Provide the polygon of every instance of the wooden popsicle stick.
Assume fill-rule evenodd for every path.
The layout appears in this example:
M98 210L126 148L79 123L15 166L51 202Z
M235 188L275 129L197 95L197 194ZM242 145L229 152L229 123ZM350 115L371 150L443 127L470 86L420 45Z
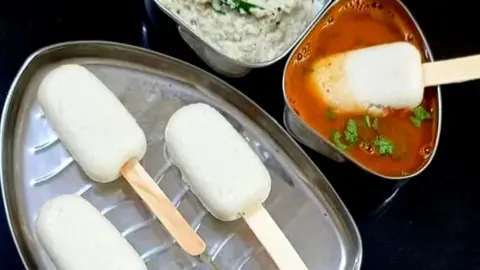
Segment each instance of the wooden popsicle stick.
M204 252L206 248L206 244L191 227L165 194L149 175L137 160L130 160L121 168L121 173L140 197L147 205L167 230L187 254L194 256L197 256Z
M480 55L471 56L458 58L422 64L424 86L434 86L446 84L459 83L477 79L480 79Z
M259 207L243 214L243 218L269 254L280 270L309 270L284 234L264 207L261 204Z

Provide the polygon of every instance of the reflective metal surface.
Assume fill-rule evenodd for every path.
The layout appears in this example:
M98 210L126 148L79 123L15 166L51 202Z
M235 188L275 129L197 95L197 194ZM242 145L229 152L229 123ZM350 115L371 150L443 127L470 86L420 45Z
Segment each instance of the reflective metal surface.
M218 51L205 42L204 40L195 33L188 23L184 22L176 13L172 12L162 5L161 0L144 0L146 9L152 22L156 24L158 16L161 16L158 11L161 10L175 21L179 25L178 29L181 36L184 40L196 53L204 62L217 72L230 77L240 77L246 75L253 68L259 68L271 65L281 59L290 52L295 45L304 35L310 26L320 15L323 10L330 4L332 0L315 0L315 7L318 11L318 13L306 29L289 45L287 49L274 59L266 62L254 63L249 63L236 60L229 57ZM157 27L161 27L159 24Z
M324 140L318 138L319 136L315 133L306 125L302 121L298 116L289 109L289 107L285 106L283 116L284 124L287 130L294 138L315 151L324 155L331 159L341 163L346 162L345 157L334 147L329 144Z
M342 151L338 150L332 142L328 139L319 134L300 118L294 111L288 101L285 89L285 74L288 66L297 53L302 47L304 42L313 30L331 10L336 8L336 4L342 1L337 0L321 14L302 39L293 50L285 66L283 78L283 91L285 104L284 115L284 123L289 133L300 142L313 150L329 158L338 162L344 162L349 160L368 172L375 175L386 179L399 180L410 178L420 174L431 162L434 157L437 150L440 137L442 121L442 101L440 87L437 87L437 100L438 116L436 136L434 145L429 160L425 163L423 167L413 174L405 176L399 176L395 177L382 175L367 168L355 160L351 158ZM411 20L423 42L423 51L428 61L433 61L434 59L427 41L417 22L403 3L399 0L380 0L376 2L389 1L396 5L396 9L403 11ZM316 41L321 43L321 40Z
M44 48L28 58L12 84L6 103L1 124L1 182L7 216L19 252L27 269L56 269L39 243L34 228L36 213L45 201L61 194L77 193L84 197L108 218L139 253L150 269L277 269L244 221L220 222L212 217L183 183L180 171L168 161L164 147L163 132L170 115L184 104L201 101L212 105L224 114L264 162L272 175L272 192L264 205L311 269L360 269L362 254L361 239L355 224L344 205L323 175L299 147L276 122L245 96L221 80L195 67L167 56L131 46L106 42L71 42ZM181 250L123 179L107 184L94 183L84 174L52 132L36 101L36 92L40 81L49 69L64 63L77 63L85 66L104 82L121 100L147 134L148 150L142 164L206 242L208 259L191 257Z

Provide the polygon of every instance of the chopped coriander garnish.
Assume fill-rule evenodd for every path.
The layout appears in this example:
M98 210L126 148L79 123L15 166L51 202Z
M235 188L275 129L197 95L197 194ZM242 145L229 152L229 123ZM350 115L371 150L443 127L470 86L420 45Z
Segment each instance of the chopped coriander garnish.
M358 135L357 124L354 119L349 119L347 123L346 130L345 128L344 134L346 141L350 144L355 144L358 140Z
M328 108L327 111L327 117L329 120L333 120L335 117L336 116L334 111L330 108Z
M347 149L348 146L343 143L342 144L341 137L341 133L338 131L336 131L332 133L332 137L333 141L337 148L343 150Z
M212 0L212 5L213 9L217 11L221 11L221 7L227 7L233 10L235 10L241 13L243 12L247 14L251 14L251 9L256 8L263 9L263 8L254 4L241 0Z
M394 145L392 141L391 141L387 138L383 136L377 136L374 141L374 143L377 148L378 153L381 155L390 155L392 154L394 149Z
M364 120L367 127L370 128L372 127L370 117L367 115L366 115Z
M240 11L242 10L248 14L251 14L250 10L254 8L264 9L254 4L249 3L241 0L233 0L234 4L235 2L235 8L233 9Z
M410 117L411 122L417 127L420 128L423 121L432 118L430 113L425 110L422 106L417 106L413 111L413 116Z

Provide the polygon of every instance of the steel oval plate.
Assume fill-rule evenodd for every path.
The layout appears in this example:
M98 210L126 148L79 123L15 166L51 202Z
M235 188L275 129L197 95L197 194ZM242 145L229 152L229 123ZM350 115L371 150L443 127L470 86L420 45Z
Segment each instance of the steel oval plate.
M275 121L249 99L223 81L195 67L170 57L132 46L106 42L70 42L47 47L30 56L20 70L11 87L3 113L1 125L1 181L6 213L19 252L27 269L52 269L53 265L39 243L33 226L38 209L48 199L67 192L81 194L109 219L141 255L150 269L212 269L213 265L219 269L275 269L274 264L242 220L225 223L213 219L183 183L180 171L170 164L164 150L163 130L170 115L183 104L201 101L208 103L220 110L249 143L266 165L272 176L272 191L265 206L311 269L360 269L362 254L361 239L355 224L346 208L323 175L301 149ZM142 162L144 166L191 224L207 242L208 260L186 256L122 179L109 184L96 184L86 177L53 134L36 101L36 93L39 82L48 70L63 63L75 63L84 65L95 74L118 96L144 129L148 139L148 151Z
M439 144L442 121L442 108L441 87L436 87L437 99L438 117L435 140L431 154L427 162L419 170L412 174L404 176L390 176L382 175L365 167L359 162L343 152L338 150L332 142L317 132L306 123L302 121L300 117L291 106L288 101L285 86L285 77L288 66L298 51L304 44L304 42L315 28L330 11L335 8L338 3L342 2L342 0L337 0L326 9L309 28L307 32L294 48L287 61L284 69L282 82L284 101L285 102L284 123L291 134L294 137L301 143L335 161L342 162L349 160L364 170L374 175L391 180L401 180L415 177L421 173L429 166L435 155ZM429 45L420 27L414 17L403 3L399 0L382 0L377 2L388 1L406 15L411 21L422 40L422 48L427 61L435 61ZM320 142L315 141L320 140Z

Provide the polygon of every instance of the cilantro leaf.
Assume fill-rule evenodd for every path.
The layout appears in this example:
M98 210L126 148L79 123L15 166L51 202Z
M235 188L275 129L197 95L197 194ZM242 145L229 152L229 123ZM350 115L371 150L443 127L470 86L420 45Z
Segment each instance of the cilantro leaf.
M263 9L263 8L257 5L241 0L214 0L212 5L213 9L219 12L221 12L221 7L227 7L233 10L235 10L239 12L243 12L247 14L251 14L251 9L256 8Z
M242 10L248 14L252 14L251 13L250 9L255 8L263 9L263 8L254 4L249 3L244 1L238 0L234 0L235 5L235 9L240 10L238 11Z
M347 123L346 130L345 129L344 134L346 141L350 144L355 144L358 140L358 133L357 124L354 119L349 119Z
M341 133L338 131L336 131L332 133L332 139L337 148L343 150L347 149L348 146L343 143L342 144L341 137Z
M410 117L411 122L418 128L420 128L423 121L432 118L431 114L425 110L422 106L417 106L413 111L413 116Z
M411 122L417 127L420 128L422 123L422 120L419 119L412 116L413 117L410 117Z
M377 136L375 139L374 143L377 148L377 152L378 151L380 155L390 155L393 153L394 149L394 145L392 141L387 138L383 136Z

